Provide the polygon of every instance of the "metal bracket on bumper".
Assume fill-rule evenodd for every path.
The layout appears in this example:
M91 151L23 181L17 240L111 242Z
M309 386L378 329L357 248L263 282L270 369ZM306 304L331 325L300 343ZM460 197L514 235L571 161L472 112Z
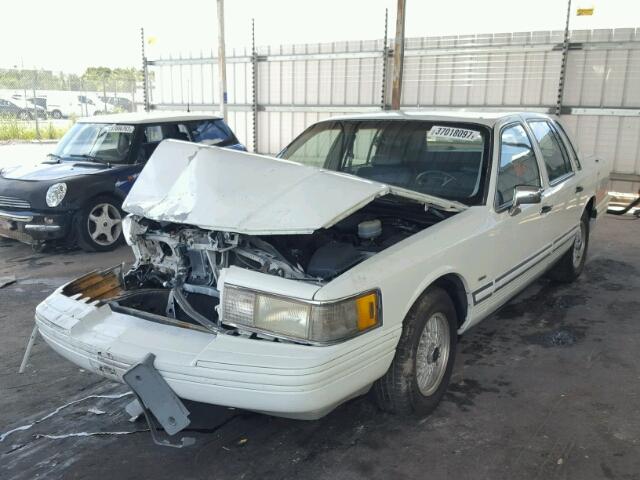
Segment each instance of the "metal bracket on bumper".
M132 367L123 374L123 381L129 386L139 402L149 426L153 441L158 445L179 448L195 444L195 439L191 437L183 437L178 441L169 438L190 425L189 412L183 403L153 366L155 355L150 352L142 362Z

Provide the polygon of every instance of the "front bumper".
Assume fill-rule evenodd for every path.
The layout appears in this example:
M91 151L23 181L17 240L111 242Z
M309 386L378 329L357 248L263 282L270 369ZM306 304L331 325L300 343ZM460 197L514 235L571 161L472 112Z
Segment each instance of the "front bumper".
M67 237L71 229L71 221L72 215L68 213L57 213L30 211L12 211L0 209L0 237L11 238L22 242L31 244L46 241L55 240Z
M322 347L293 344L221 334L217 335L153 322L134 316L112 311L109 305L88 304L63 295L60 288L37 307L36 322L43 338L58 353L81 367L122 383L124 371L141 362L149 352L156 356L155 367L179 397L195 401L261 412L290 418L313 419L321 417L343 402L368 390L372 383L384 374L392 361L401 329L378 329L337 345Z

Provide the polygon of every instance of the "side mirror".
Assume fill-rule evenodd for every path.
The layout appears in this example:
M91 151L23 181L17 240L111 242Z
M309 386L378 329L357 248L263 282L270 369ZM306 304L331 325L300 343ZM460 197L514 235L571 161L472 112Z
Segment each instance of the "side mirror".
M521 212L520 206L527 204L537 204L542 202L542 189L534 186L516 186L514 189L512 204L509 210L509 215L514 216Z

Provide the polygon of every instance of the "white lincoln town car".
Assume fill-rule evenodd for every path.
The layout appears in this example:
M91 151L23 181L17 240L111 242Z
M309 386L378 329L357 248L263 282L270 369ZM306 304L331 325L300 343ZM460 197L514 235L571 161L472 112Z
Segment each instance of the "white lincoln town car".
M275 158L174 140L161 142L122 206L128 214L122 229L136 256L135 265L92 272L59 288L37 307L36 320L40 333L52 348L79 366L129 385L145 407L154 404L149 391L184 399L302 419L319 418L347 400L372 390L379 407L389 412L427 414L435 408L449 385L458 337L547 271L557 281L570 282L580 275L586 259L590 229L607 208L608 168L595 158L580 158L558 119L537 113L398 112L327 119L309 127ZM145 375L134 375L140 386L126 375L143 365L157 386L144 389Z

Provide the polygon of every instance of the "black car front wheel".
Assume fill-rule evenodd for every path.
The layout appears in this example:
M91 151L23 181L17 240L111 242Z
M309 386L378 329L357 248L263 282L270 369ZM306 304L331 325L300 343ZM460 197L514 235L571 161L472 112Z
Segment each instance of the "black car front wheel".
M122 221L123 215L118 201L108 196L99 196L87 202L87 204L78 214L76 220L76 229L78 245L85 251L92 252L103 252L112 250L119 246L122 240Z

